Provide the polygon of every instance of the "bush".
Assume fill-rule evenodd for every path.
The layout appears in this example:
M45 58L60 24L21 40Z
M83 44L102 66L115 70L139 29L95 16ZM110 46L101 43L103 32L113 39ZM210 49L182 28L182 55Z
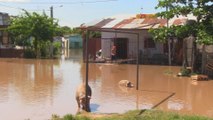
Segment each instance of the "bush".
M61 51L61 42L54 42L53 45L53 55L59 55Z
M50 41L42 41L40 45L40 53L42 58L46 58L50 56L50 52L49 51L51 50L49 50L51 43L50 45Z
M191 71L185 68L181 68L180 72L182 76L190 76L191 72Z
M31 49L26 49L24 52L24 57L27 58L35 58L36 56L35 51Z

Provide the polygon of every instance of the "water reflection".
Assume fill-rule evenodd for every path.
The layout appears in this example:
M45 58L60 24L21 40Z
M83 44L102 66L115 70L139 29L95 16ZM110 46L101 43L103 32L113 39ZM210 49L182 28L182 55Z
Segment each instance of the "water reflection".
M17 105L18 106L23 105L21 104L28 105L38 105L42 103L46 102L46 100L50 100L54 97L55 93L55 92L61 83L62 81L61 82L62 77L56 76L54 76L55 70L54 72L54 67L60 64L58 60L35 60L13 59L0 59L0 72L1 76L0 89L1 90L0 95L0 103L1 109L0 108L1 113L3 113L4 109L16 109L18 114L19 112ZM8 116L12 114L8 114ZM11 106L14 105L16 106ZM0 114L3 115L5 114ZM1 115L0 118L2 117Z
M213 81L199 81L194 84L191 79L176 77L176 73L179 71L180 67L155 66L143 65L140 66L140 75L139 90L137 91L133 88L127 88L118 86L118 81L125 79L131 81L134 85L136 82L136 65L116 64L100 64L91 63L89 66L89 83L92 89L93 93L91 101L91 106L92 112L111 113L122 113L128 110L139 109L150 109L155 108L159 109L177 111L185 113L199 114L213 117L213 94L208 91L212 91ZM19 59L0 59L0 73L1 77L0 82L0 119L17 120L21 119L21 120L29 118L32 120L41 120L50 118L52 114L64 115L68 113L75 114L76 112L77 104L75 98L75 90L80 83L85 80L85 65L82 61L82 50L75 49L68 52L70 54L62 56L62 59L56 60L41 60ZM167 74L167 71L171 71L171 74Z
M6 86L7 91L9 91L13 89L21 96L19 97L23 97L24 102L31 102L35 100L36 99L45 99L45 97L50 97L53 95L51 94L60 83L61 82L58 77L54 77L53 66L54 68L53 64L57 64L59 62L55 61L38 60L36 61L28 60L24 60L14 59L9 61L5 59L1 61L1 81L5 83L5 85L0 85L2 86Z

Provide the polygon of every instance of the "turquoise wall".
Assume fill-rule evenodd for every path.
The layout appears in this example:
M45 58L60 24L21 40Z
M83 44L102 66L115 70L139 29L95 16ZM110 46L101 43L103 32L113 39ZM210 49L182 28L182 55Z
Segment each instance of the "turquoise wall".
M82 48L82 42L83 40L81 35L77 34L75 35L71 35L69 38L70 49L71 48Z

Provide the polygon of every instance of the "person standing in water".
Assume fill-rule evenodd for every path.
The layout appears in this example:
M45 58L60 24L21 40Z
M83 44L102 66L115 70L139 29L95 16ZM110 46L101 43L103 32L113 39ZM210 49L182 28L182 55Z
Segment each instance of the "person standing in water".
M114 60L116 60L116 47L117 46L113 45L111 51L111 58L112 62Z

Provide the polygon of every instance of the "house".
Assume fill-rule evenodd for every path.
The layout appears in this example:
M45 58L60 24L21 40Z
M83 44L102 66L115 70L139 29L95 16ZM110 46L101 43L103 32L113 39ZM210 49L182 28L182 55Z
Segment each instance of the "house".
M92 31L100 31L101 33L101 42L102 56L105 58L110 58L111 56L111 48L114 43L117 47L117 57L120 59L137 59L138 53L139 50L140 61L141 63L145 63L151 61L167 64L168 46L168 44L156 43L148 31L152 28L157 28L168 25L167 24L167 20L156 17L155 14L138 14L136 15L123 15L115 16L91 22L92 23L83 24L80 28L85 29ZM170 19L168 22L169 25L181 25L185 24L188 19L196 19L192 16L187 16L189 17L180 16L182 17ZM178 45L177 50L175 48L176 53L180 53L182 47L182 43L178 43L178 41L174 41L170 44L174 43L173 47L174 46Z
M82 43L83 39L82 41L82 36L79 34L74 34L70 35L68 39L69 39L69 42L70 48L82 48L83 43L82 45Z
M9 35L7 31L6 32L6 28L10 25L9 21L10 17L8 14L9 13L6 13L0 12L0 57L5 57L9 58L14 57L23 57L23 49L15 48L14 47L11 43Z
M9 15L6 13L4 13L0 12L0 48L5 48L10 47L9 37L8 32L5 31L5 30L9 25Z

